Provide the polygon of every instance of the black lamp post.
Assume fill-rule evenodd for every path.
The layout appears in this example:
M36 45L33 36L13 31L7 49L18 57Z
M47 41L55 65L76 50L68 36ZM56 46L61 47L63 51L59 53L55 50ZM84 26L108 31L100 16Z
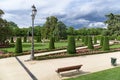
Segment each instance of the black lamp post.
M31 53L30 60L33 60L34 58L34 21L37 11L36 7L33 5L32 6L32 16L31 14L32 20L32 40L31 49Z

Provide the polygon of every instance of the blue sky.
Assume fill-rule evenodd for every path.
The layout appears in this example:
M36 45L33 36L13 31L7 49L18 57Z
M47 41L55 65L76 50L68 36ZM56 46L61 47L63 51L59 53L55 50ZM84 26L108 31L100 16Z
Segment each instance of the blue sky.
M56 16L59 20L64 22L67 26L72 26L76 28L76 29L82 27L105 27L107 26L103 23L106 19L105 15L110 13L119 14L120 12L120 1L118 0L0 0L0 9L1 9L5 12L5 16L4 14L3 18L9 21L13 21L14 22L20 27L27 27L31 26L31 6L34 4L36 7L38 11L36 16L35 23L36 24L41 25L46 21L46 17L51 16Z

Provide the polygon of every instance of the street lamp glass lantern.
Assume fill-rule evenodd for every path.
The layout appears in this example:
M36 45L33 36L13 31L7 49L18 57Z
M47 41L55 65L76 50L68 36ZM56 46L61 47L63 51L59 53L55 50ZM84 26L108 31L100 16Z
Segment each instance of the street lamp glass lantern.
M35 6L33 4L32 9L32 14L35 16L37 12L37 10Z

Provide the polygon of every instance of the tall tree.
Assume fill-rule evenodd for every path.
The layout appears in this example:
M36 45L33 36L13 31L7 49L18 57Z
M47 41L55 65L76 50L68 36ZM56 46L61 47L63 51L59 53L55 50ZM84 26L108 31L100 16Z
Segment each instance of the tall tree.
M66 26L63 22L59 21L57 24L56 29L55 27L55 32L58 33L54 36L56 36L60 39L66 39L67 37Z
M115 14L111 13L107 15L106 14L107 20L104 22L108 25L107 29L108 28L109 31L110 29L110 34L115 34L120 35L120 33L116 33L120 31L120 15Z
M46 38L50 38L48 37L53 36L56 34L55 31L55 30L58 20L55 16L50 16L52 17L47 17L46 21L44 25L45 29L45 32Z
M3 10L0 9L0 19L4 13Z
M10 28L8 26L8 22L6 20L2 19L2 15L5 13L0 9L0 43L4 43L5 41L11 34L12 33Z

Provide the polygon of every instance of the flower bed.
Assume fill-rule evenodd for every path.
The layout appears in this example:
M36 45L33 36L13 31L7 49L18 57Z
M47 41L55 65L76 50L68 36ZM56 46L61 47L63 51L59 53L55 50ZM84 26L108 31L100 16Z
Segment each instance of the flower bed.
M85 55L89 55L98 54L111 52L120 51L120 48L110 49L112 50L107 51L97 50L102 47L98 46L97 47L96 46L94 50L91 50L86 48L80 49L78 49L76 54L69 54L65 52L65 53L49 54L50 55L39 56L35 57L35 60L40 60L53 59L59 58L72 57Z

